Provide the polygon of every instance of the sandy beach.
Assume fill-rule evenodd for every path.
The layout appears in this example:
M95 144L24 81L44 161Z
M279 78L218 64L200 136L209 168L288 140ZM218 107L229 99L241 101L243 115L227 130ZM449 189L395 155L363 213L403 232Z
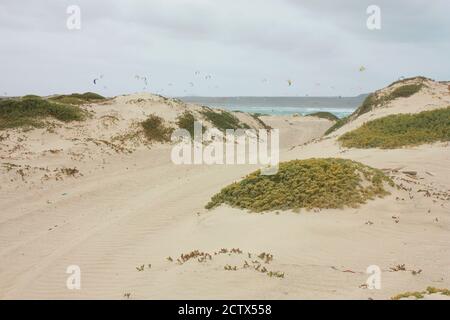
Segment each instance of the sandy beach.
M299 116L262 116L262 122L280 130L280 160L336 157L355 160L387 172L401 188L392 188L389 196L371 201L357 208L265 212L253 213L223 205L210 211L204 208L209 199L227 185L259 168L255 165L174 165L170 159L171 145L121 139L141 120L152 113L172 122L186 109L196 114L202 107L148 94L125 95L82 107L91 113L91 119L78 123L55 123L54 127L29 130L11 129L0 131L0 299L370 299L388 299L405 291L420 291L430 286L440 288L450 288L450 147L448 142L393 149L349 149L341 147L336 138L370 120L391 114L414 113L450 106L450 95L447 84L429 81L426 89L408 98L397 99L385 107L368 112L329 135L323 135L333 122L325 119ZM262 252L274 257L261 266L273 272L283 273L284 277L270 277L252 267L226 271L226 266L251 264ZM66 269L72 265L80 266L81 273L81 290L68 290ZM382 272L380 289L370 290L365 284L368 277L366 270L370 265L378 265ZM257 128L261 125L248 114L235 113L239 120ZM212 255L206 262L198 261L195 250ZM177 262L180 256L192 253L195 259ZM441 298L445 296L432 295L425 298Z

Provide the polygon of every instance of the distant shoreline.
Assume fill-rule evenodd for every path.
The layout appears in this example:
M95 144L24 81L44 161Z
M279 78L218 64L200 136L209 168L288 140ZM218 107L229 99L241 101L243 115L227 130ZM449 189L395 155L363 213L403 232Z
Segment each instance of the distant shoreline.
M340 118L344 117L352 113L355 109L359 107L367 95L360 95L355 97L196 97L192 96L180 97L177 98L185 102L203 105L214 108L221 108L233 111L239 111L251 113L258 113L272 115L287 115L298 114L305 115L317 112L330 112Z

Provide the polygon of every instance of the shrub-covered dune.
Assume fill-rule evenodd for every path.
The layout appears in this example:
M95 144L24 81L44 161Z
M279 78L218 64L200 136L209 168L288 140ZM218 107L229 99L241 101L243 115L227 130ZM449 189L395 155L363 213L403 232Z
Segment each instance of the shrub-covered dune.
M205 207L209 209L224 204L256 212L274 210L325 208L342 208L346 206L355 207L375 197L382 197L390 193L385 188L386 184L393 185L392 181L380 171L354 161L336 158L296 160L280 163L278 173L274 175L261 175L260 171L253 172L241 181L231 184L212 197L211 201Z
M78 121L83 121L86 117L86 112L76 106L68 105L49 101L36 96L29 95L18 99L6 99L0 100L0 130L4 129L22 127L41 127L45 124L44 120L47 118L52 118L63 122Z
M392 115L374 120L366 123L357 129L344 134L338 139L344 147L365 148L380 148L389 149L407 146L412 146L416 145L441 141L450 141L450 107L447 108L421 112L416 114L402 114Z
M337 130L347 124L355 120L361 116L376 109L388 107L401 98L408 98L417 94L427 87L436 83L434 80L423 77L415 77L411 78L400 80L394 82L385 88L381 89L369 94L360 106L350 115L344 118L340 119L324 133L327 135Z
M69 95L59 95L50 97L49 100L62 103L76 105L80 105L93 102L98 102L106 99L106 98L98 94L90 92L87 92L82 94L78 93L74 93Z

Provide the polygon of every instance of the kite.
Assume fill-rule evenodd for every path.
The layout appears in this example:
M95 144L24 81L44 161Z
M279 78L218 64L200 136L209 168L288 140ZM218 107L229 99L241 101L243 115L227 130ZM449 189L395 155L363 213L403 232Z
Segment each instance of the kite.
M143 80L146 87L147 85L148 87L148 80L146 76L143 76L135 75L135 79L138 80Z
M104 76L102 73L99 77L94 79L93 82L94 85L97 85L97 82L105 77Z
M293 80L287 80L289 86L291 86L293 82L291 81Z
M367 69L363 66L361 66L359 69L360 72L363 72Z

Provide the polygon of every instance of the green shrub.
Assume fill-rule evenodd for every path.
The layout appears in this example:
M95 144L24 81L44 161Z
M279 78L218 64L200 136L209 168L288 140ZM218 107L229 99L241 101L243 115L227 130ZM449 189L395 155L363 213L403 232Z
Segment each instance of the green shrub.
M171 139L171 135L173 131L173 128L169 127L164 124L164 120L162 118L155 115L150 115L148 118L140 123L146 138L150 142L169 142Z
M42 127L45 123L43 120L50 117L65 122L86 120L86 112L78 107L51 102L40 98L28 97L24 99L10 99L0 100L0 129L23 127Z
M365 99L362 104L355 112L357 116L359 116L370 111L372 111L375 106L381 103L381 102L377 97L375 93L370 93Z
M227 129L251 129L248 125L240 122L238 118L229 112L221 110L215 111L209 108L204 108L200 113L219 130L224 131Z
M187 111L184 112L184 113L179 116L178 116L176 124L177 124L179 128L187 130L190 134L193 139L194 135L194 124L196 120L193 114Z
M336 121L336 123L328 129L325 133L325 135L327 135L335 131L345 125L349 121L350 117L348 116L346 117L344 117Z
M450 141L450 106L449 108L422 112L417 114L402 114L392 115L377 119L366 123L357 129L346 133L338 139L344 147L365 148L378 148L389 149L407 146L412 146L427 143L431 143L439 141Z
M278 173L274 175L261 175L260 170L252 173L239 182L231 184L212 197L206 208L210 209L224 203L234 207L246 209L257 212L269 210L281 210L307 208L342 208L346 206L356 207L377 196L380 197L389 194L384 188L384 182L393 185L392 181L380 171L350 160L333 158L321 159L296 160L280 163Z
M337 121L340 119L337 116L332 113L328 112L317 112L306 115L307 116L312 116L325 119L332 121Z

